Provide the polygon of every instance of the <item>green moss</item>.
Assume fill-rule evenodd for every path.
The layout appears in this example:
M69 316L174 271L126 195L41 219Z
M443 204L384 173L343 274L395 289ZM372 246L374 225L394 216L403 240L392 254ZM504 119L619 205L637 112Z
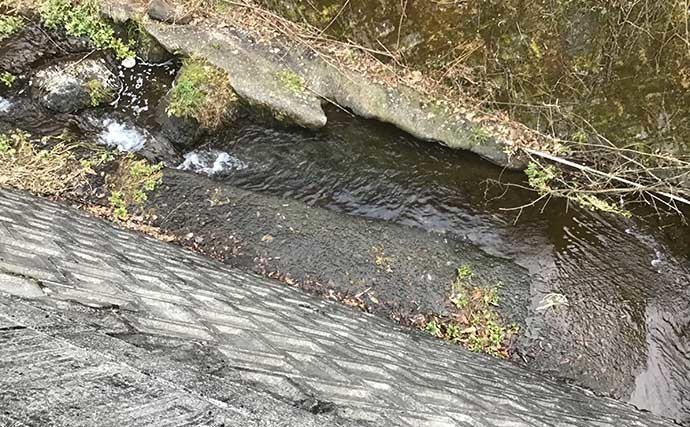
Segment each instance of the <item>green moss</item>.
M170 101L166 111L169 115L179 117L195 118L200 110L207 101L208 91L204 88L209 85L210 78L203 64L195 61L187 61L181 69L177 80L173 88L170 93Z
M7 88L12 87L16 79L16 76L8 72L4 72L0 74L0 82L6 86Z
M281 71L275 74L281 85L290 91L298 94L304 92L305 88L304 81L299 75L294 72L289 70Z
M136 56L129 45L115 36L114 29L101 17L98 0L85 0L78 2L70 0L46 0L39 8L39 13L44 24L49 28L64 27L69 35L88 37L95 46L100 49L112 49L118 58L123 59Z
M189 59L183 65L173 88L170 93L170 98L166 113L171 116L196 119L199 123L209 128L216 128L231 115L232 105L237 101L237 97L232 90L228 74L203 60Z
M102 82L98 79L92 79L86 83L86 88L89 94L90 98L91 105L95 107L106 101L112 97L113 95L112 91L105 87Z
M0 41L2 41L10 36L19 30L23 25L23 20L19 17L12 16L0 14Z

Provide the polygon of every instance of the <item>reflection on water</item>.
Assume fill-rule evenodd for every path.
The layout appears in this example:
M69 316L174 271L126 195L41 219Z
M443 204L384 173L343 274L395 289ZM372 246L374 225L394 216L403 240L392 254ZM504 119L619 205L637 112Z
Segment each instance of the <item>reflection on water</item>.
M533 316L526 331L528 359L544 370L560 377L571 378L597 391L632 401L640 406L690 420L690 407L683 396L690 391L690 370L678 369L689 364L689 355L677 349L689 346L690 335L659 329L648 310L663 310L671 325L687 325L690 314L676 308L690 305L690 262L688 229L678 227L675 242L650 226L568 207L561 201L552 201L548 206L524 210L515 224L517 211L503 210L528 203L533 195L515 188L507 190L489 181L520 184L521 175L494 167L470 154L446 149L436 144L419 142L388 126L353 119L335 111L329 118L330 126L322 132L270 129L250 123L209 142L210 148L226 152L249 167L228 171L220 178L240 187L297 200L349 214L387 220L446 234L449 238L468 240L492 254L508 258L529 269L533 278ZM555 293L570 305L535 311L545 297ZM650 386L671 396L663 408L646 401L644 395L651 396ZM660 373L653 370L655 365L665 369Z
M688 3L683 0L672 0L656 2L590 0L566 1L535 0L528 3L518 0L489 1L481 0L431 2L423 0L381 0L374 2L366 0L261 0L265 4L296 21L305 20L337 37L364 44L371 48L402 52L406 62L430 71L445 84L497 103L495 107L510 111L523 121L567 137L582 138L578 128L592 124L609 138L622 144L649 145L677 150L679 144L690 145L690 39L688 31ZM581 115L573 127L560 118L561 114L568 116L568 122Z

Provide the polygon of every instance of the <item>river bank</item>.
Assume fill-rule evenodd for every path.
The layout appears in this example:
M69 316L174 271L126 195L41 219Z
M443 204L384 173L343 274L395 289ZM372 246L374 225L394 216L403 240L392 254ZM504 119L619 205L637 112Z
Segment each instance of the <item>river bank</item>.
M528 210L515 225L513 213L501 210L528 202L528 196L516 191L495 202L495 195L476 183L491 179L521 184L522 177L491 166L472 155L415 140L405 133L335 111L328 112L325 129L302 130L267 120L250 106L241 105L231 126L193 137L191 144L179 144L184 126L169 121L169 95L181 63L166 52L157 64L139 60L129 69L109 54L102 55L78 39L29 25L0 47L0 65L16 67L17 82L0 93L5 103L0 116L2 134L11 136L17 127L32 134L30 139L37 149L54 150L61 143L75 144L74 163L84 174L83 185L64 194L69 199L124 225L130 224L237 266L411 325L417 316L448 311L458 267L470 266L476 287L491 290L500 282L498 309L507 322L520 326L519 338L512 345L514 362L681 420L686 416L682 398L687 387L685 338L676 332L687 319L687 259L683 254L685 233L679 231L675 243L645 224L554 204L544 211ZM37 74L54 66L73 69L98 60L117 78L115 100L90 105L94 100L88 95L79 111L57 114L47 106ZM136 151L138 156L122 157L102 147ZM150 163L163 162L170 167L161 170ZM665 407L653 406L664 396ZM175 170L179 166L202 175ZM150 161L141 164L139 154Z

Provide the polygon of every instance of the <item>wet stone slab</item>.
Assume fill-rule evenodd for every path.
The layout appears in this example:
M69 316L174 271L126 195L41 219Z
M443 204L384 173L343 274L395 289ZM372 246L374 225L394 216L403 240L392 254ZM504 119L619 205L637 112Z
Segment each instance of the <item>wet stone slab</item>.
M50 282L51 296L29 299L39 294L30 292L22 298L0 291L0 388L0 413L9 425L107 426L164 425L425 426L481 425L658 426L673 424L610 399L600 399L575 388L551 381L507 363L485 357L396 326L384 320L306 296L301 291L240 272L174 246L115 228L67 207L14 192L1 191L0 204L7 219L0 222L14 237L0 239L0 249L24 247L19 243L39 239L62 250L45 256L46 264L54 266L59 283ZM82 303L90 293L102 300L113 297L113 304L95 306ZM73 262L79 249L95 256L84 263ZM147 261L133 265L130 255L139 252L147 254ZM51 218L51 228L32 228L29 224ZM91 282L76 279L77 275L98 275L101 281ZM70 271L57 271L59 263L71 259ZM124 296L130 305L122 308L115 298ZM62 288L83 293L63 293Z

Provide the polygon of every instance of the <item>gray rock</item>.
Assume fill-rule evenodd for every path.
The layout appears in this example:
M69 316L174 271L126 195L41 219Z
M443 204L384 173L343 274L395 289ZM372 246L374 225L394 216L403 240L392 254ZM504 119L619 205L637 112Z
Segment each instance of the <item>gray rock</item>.
M165 0L154 0L149 4L148 14L150 18L159 21L170 24L188 24L191 20L191 14L187 14L180 8L173 4L172 4Z
M525 166L525 160L506 155L507 141L476 133L477 124L470 121L408 87L391 87L372 81L366 76L342 70L338 70L306 51L290 50L277 46L271 47L253 41L237 31L228 28L214 29L191 26L179 27L150 22L144 28L169 51L203 58L229 73L234 91L251 106L260 110L269 110L280 120L307 128L320 128L326 124L326 116L321 104L327 99L353 111L360 116L390 123L420 139L436 141L452 148L470 150L498 165L519 169Z
M43 106L51 110L64 113L80 111L90 106L95 106L105 103L112 102L115 98L121 84L116 75L112 73L104 61L95 59L85 59L85 60L56 64L40 70L35 75L34 81L35 85L33 92Z
M124 23L128 21L134 17L135 13L132 6L125 0L113 0L101 3L101 10L104 15L108 16L116 23Z
M168 103L165 99L158 107L156 111L156 120L160 127L159 136L171 142L173 146L178 147L183 151L188 151L196 147L198 143L207 133L205 129L201 127L195 119L191 118L178 117L167 114L166 109Z

